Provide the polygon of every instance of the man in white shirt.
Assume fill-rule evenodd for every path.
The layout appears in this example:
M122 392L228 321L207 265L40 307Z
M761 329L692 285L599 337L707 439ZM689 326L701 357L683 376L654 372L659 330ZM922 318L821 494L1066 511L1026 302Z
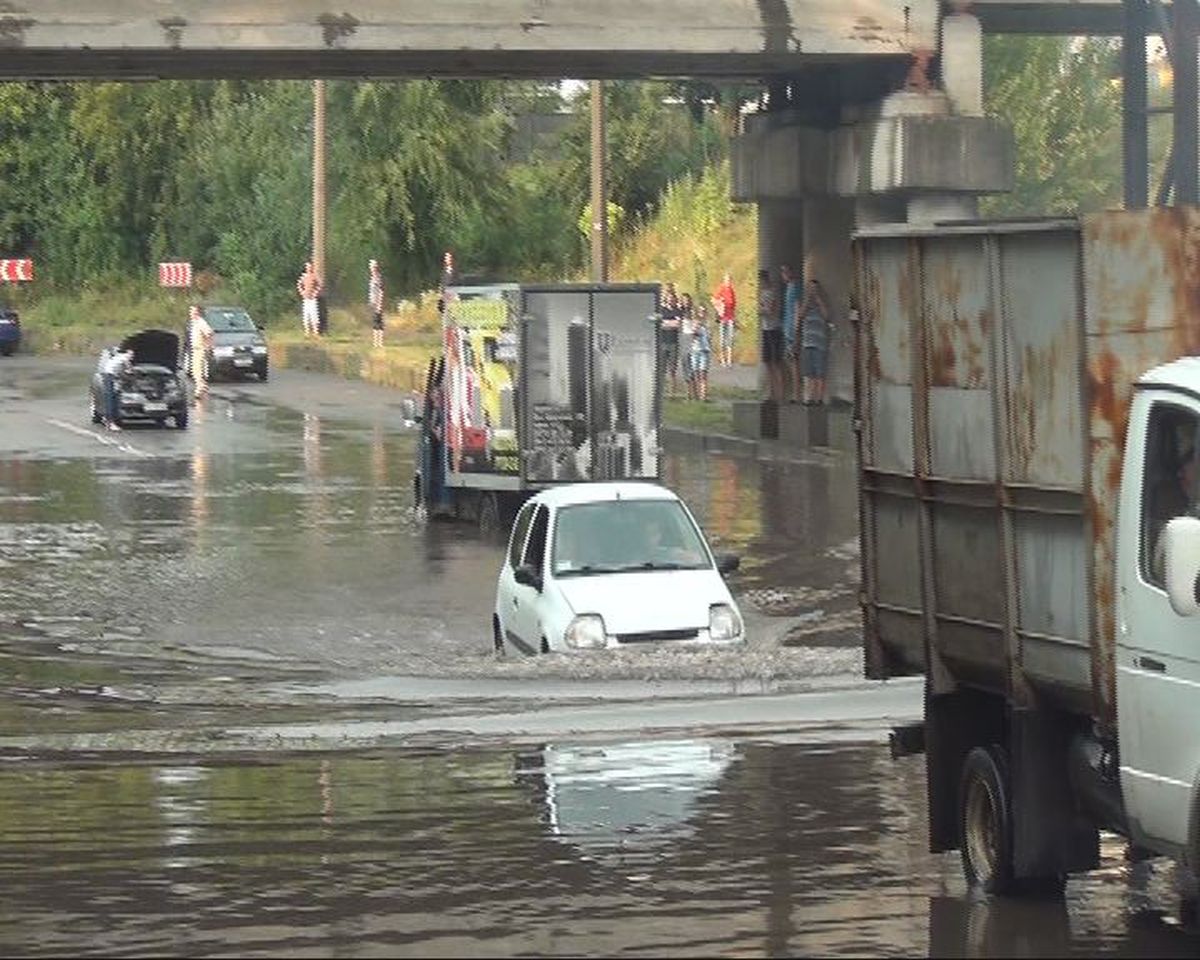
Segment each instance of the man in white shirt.
M208 393L208 372L207 356L213 334L213 330L204 318L200 307L193 305L190 309L190 324L189 337L191 353L191 367L194 383L194 398L197 403Z
M105 391L107 420L109 429L113 431L120 431L118 396L121 380L132 368L132 351L122 351L118 349L113 349L106 360L103 369Z

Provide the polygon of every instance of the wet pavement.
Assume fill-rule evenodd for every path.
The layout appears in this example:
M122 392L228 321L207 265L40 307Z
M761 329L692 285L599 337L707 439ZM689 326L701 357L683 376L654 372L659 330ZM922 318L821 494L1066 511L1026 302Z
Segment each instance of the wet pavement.
M920 762L892 763L882 742L888 724L920 716L920 687L905 681L873 686L859 680L855 474L847 459L815 453L786 462L667 452L663 480L687 499L715 547L743 555L732 584L751 637L743 650L662 649L496 659L487 629L502 550L464 525L424 522L411 506L414 435L399 394L367 385L280 370L269 384L218 384L188 430L131 429L112 435L86 420L87 362L19 357L0 363L0 944L20 954L184 954L839 953L1197 956L1200 944L1176 924L1168 867L1126 866L1114 842L1101 872L1072 882L1065 907L967 900L955 859L926 855Z
M1127 866L1118 843L1106 843L1103 870L1069 883L1066 902L976 901L966 895L955 858L926 854L919 761L892 762L883 747L710 738L593 744L555 743L514 749L401 751L213 758L8 764L0 797L0 948L23 955L294 956L688 955L1138 956L1195 957L1199 941L1162 908L1171 900L1169 870Z

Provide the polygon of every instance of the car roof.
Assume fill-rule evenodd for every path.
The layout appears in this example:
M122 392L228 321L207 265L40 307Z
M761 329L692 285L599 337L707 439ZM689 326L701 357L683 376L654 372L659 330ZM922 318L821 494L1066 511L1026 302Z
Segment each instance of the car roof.
M533 499L554 508L578 504L600 502L612 500L678 500L677 495L665 487L650 482L628 481L608 481L602 482L576 483L553 487L540 492Z

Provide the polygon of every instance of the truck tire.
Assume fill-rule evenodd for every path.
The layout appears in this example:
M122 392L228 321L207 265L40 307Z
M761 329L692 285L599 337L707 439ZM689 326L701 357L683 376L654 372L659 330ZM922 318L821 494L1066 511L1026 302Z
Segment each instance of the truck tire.
M1012 821L1007 759L1001 746L975 747L968 753L963 769L959 797L960 848L964 872L969 885L990 894L1006 894L1014 891L1012 844Z

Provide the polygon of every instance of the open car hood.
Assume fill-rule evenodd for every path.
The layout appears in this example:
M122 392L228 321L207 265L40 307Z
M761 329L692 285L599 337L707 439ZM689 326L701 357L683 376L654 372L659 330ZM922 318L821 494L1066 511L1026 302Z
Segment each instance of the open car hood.
M155 364L177 372L178 365L179 337L172 332L155 329L148 329L126 337L120 344L121 350L130 350L133 354L132 364Z

